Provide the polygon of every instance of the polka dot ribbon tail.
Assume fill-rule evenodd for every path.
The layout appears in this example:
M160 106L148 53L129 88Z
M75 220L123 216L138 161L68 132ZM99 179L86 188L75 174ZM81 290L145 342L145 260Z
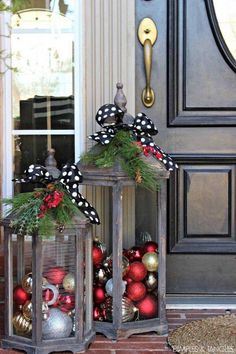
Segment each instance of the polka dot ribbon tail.
M58 180L61 184L65 186L71 198L72 203L76 204L80 211L89 219L92 224L100 224L100 220L97 212L87 200L83 197L79 191L79 185L83 180L82 174L78 168L75 164L66 164L62 169L61 173ZM26 177L19 179L12 180L18 183L31 183L29 182L38 183L48 183L56 181L50 174L45 167L39 165L35 165L31 164L24 172Z
M150 154L162 163L168 171L172 171L178 168L178 166L168 154L164 152L161 148L157 146L153 140L152 136L157 134L158 131L152 120L143 113L138 113L135 118L132 117L133 121L132 124L127 124L122 121L125 115L123 111L117 106L113 104L104 104L98 111L95 118L97 122L102 128L102 130L93 134L89 136L89 138L103 145L109 144L119 130L123 130L122 129L131 131L135 140L142 146L144 150L144 154Z

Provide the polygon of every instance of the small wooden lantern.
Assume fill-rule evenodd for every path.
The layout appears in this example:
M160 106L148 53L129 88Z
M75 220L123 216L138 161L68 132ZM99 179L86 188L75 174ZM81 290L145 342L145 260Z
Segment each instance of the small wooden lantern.
M106 320L100 321L95 321L95 329L97 333L102 333L111 339L115 339L126 338L133 334L154 331L160 334L164 334L168 333L168 325L166 315L166 218L166 182L170 173L163 169L159 168L159 177L162 182L161 188L158 194L157 217L157 235L159 247L159 251L158 256L159 260L158 271L158 287L155 294L155 300L157 303L157 313L153 318L142 320L138 319L139 315L136 311L135 303L131 302L123 293L123 270L124 266L123 261L123 214L124 206L122 201L124 197L124 187L129 186L135 187L135 182L119 169L99 169L94 167L79 165L84 177L83 183L92 186L97 186L110 187L112 190L112 200L111 204L112 220L111 251L112 255L112 277L113 285L112 296L105 304L104 311L110 311L110 316Z
M61 230L48 239L43 239L37 234L24 236L13 234L11 226L11 217L4 219L5 259L5 335L2 341L2 347L23 350L29 353L48 353L58 351L70 351L74 353L84 351L93 340L95 335L92 318L92 276L91 253L92 248L91 225L87 219L76 220L72 226Z

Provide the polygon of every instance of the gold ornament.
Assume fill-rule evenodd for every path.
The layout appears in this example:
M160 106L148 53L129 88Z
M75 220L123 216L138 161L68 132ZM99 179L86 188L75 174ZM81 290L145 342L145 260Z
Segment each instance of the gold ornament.
M63 279L63 286L65 290L69 292L73 292L75 288L75 279L74 274L70 273L68 273Z
M13 318L13 325L15 329L17 335L30 335L32 331L32 325L31 321L27 320L21 313L16 313Z
M154 272L148 272L148 273L144 281L144 283L148 291L152 291L156 289L158 285L158 273Z
M31 272L27 274L22 278L22 288L28 293L32 293L32 272Z
M33 279L32 278L32 272L28 273L22 278L22 287L26 292L31 294L32 292ZM42 278L42 286L46 286L48 283L47 279L43 277Z
M25 319L29 321L32 320L33 310L33 306L31 301L27 301L23 306L22 311L22 313ZM46 302L42 302L42 309L43 319L47 319L48 317L48 306Z
M122 322L126 322L130 321L135 320L138 318L138 312L139 312L138 308L135 307L133 303L130 299L126 297L122 297L122 310L121 308L122 314ZM106 321L112 322L113 318L113 310L112 297L108 297L105 302L104 307L104 317Z
M33 310L32 302L28 300L23 306L22 311L24 318L29 321L32 320L32 316Z
M157 253L153 252L146 252L142 258L142 261L148 271L153 272L157 271L158 267L158 257Z
M128 270L129 266L129 259L125 256L123 254L122 259L122 269L123 277ZM112 270L112 266L113 256L112 254L104 260L103 265L105 268L109 268L111 272Z

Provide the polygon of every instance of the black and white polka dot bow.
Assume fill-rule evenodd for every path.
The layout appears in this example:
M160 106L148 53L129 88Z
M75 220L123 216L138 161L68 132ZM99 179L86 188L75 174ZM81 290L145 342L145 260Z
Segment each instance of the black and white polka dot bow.
M123 120L125 114L119 107L113 104L106 104L101 107L98 111L95 118L97 122L103 129L89 136L89 138L103 145L109 144L119 130L123 129L131 131L134 138L144 149L145 153L145 147L147 152L153 155L157 159L163 163L165 167L169 172L179 167L174 163L173 159L159 147L154 143L152 136L157 134L158 131L152 120L143 113L138 113L135 118L129 115L129 117L132 117L132 123L125 123Z
M71 198L72 203L75 203L83 214L90 219L90 222L94 224L100 224L100 220L97 212L87 200L83 197L79 191L79 185L83 180L82 174L78 168L75 164L66 164L62 169L61 173L57 181L64 185L68 192ZM37 183L50 183L56 180L50 174L45 167L40 165L32 164L24 172L26 177L19 179L13 180L18 183L28 183L32 182Z

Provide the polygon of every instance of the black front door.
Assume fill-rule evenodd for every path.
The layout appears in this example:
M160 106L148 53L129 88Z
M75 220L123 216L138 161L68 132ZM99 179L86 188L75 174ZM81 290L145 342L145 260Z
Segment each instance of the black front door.
M178 173L171 175L168 191L168 210L167 291L171 294L197 294L232 295L236 294L236 271L235 180L236 146L236 63L231 48L224 40L224 33L217 20L218 10L216 6L219 1L213 0L136 0L136 26L145 17L150 17L156 24L158 31L158 38L153 48L153 57L151 85L156 95L155 104L149 109L142 104L141 94L146 82L143 60L143 48L137 38L136 49L136 112L143 111L156 123L159 131L155 141L172 155L179 165ZM220 1L227 8L227 1ZM229 7L234 3L229 0ZM229 15L235 9L231 8Z

